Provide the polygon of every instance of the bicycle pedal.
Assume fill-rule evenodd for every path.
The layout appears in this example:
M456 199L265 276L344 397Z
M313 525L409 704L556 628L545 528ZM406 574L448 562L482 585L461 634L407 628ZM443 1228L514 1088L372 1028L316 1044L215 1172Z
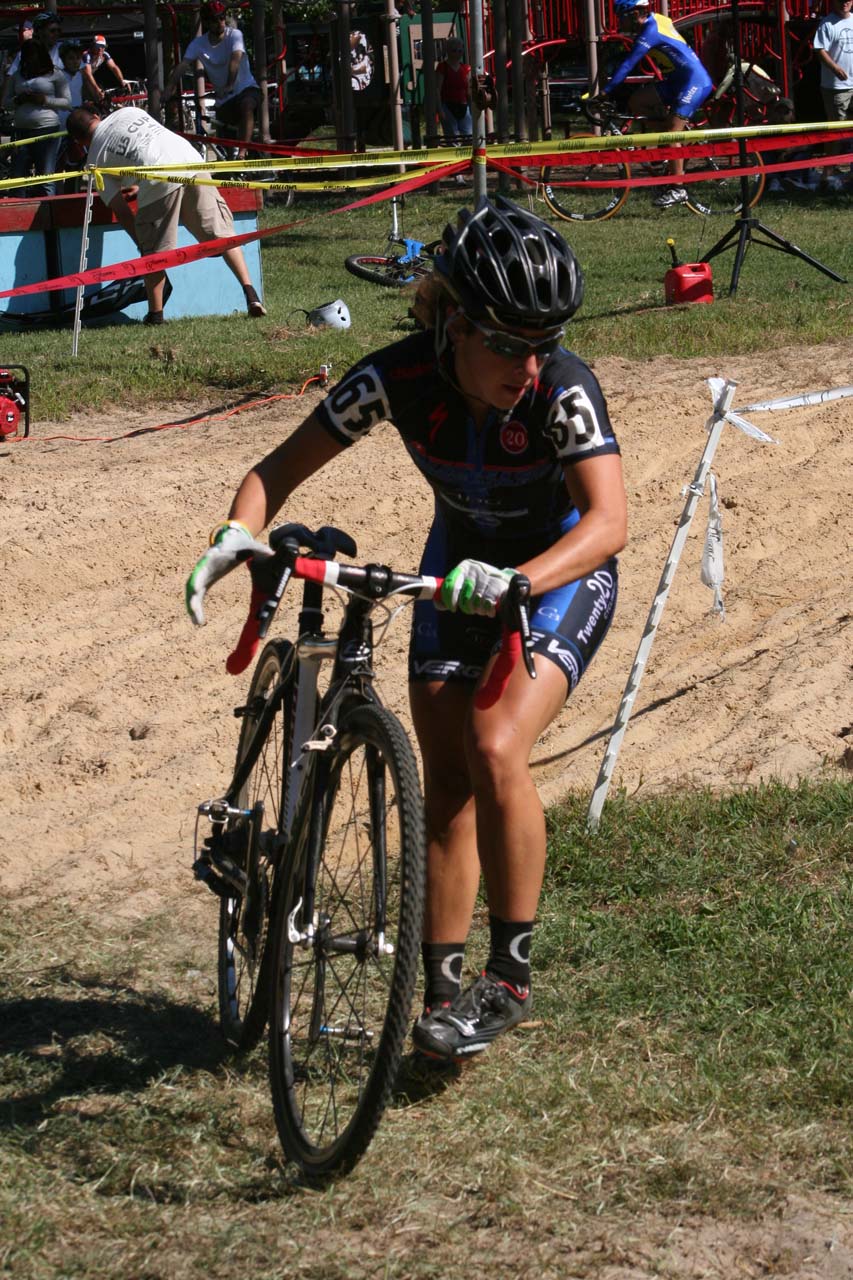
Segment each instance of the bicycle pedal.
M205 884L217 897L222 898L229 896L230 892L229 888L221 878L216 874L211 865L204 857L199 857L192 865L192 869L195 879Z

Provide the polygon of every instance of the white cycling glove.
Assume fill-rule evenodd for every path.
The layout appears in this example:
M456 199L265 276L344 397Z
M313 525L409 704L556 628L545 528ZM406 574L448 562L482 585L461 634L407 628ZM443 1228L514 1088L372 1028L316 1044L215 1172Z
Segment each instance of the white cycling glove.
M491 617L495 615L512 579L518 571L508 568L500 569L479 560L467 559L459 563L445 578L437 603L438 607L452 611L459 610L464 613Z
M214 529L210 536L210 546L199 559L188 578L185 589L185 600L187 611L194 624L200 626L205 622L203 603L206 592L211 586L238 565L253 557L260 559L269 558L274 554L268 546L253 539L246 527L236 521L228 521Z

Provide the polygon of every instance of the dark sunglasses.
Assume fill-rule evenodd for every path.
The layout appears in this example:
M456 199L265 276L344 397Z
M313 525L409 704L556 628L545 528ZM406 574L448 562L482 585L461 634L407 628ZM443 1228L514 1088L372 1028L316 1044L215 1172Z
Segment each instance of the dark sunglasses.
M504 331L486 327L466 314L467 319L483 336L485 349L505 358L517 358L526 359L532 353L537 359L546 360L559 349L564 335L563 328L545 338L535 341Z

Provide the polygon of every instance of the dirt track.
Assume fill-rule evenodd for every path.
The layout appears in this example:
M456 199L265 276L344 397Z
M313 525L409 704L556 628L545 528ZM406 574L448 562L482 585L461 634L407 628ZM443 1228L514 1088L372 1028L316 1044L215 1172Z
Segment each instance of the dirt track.
M243 620L245 582L235 574L211 597L208 628L194 633L182 612L182 582L243 471L299 421L313 401L307 397L202 425L101 444L44 441L49 434L112 434L166 419L131 420L119 409L103 421L35 425L32 442L0 449L5 517L2 539L3 683L2 723L7 806L0 876L6 888L124 898L124 909L137 914L187 885L195 803L220 791L232 758L236 725L229 712L244 689L224 674L223 659ZM727 426L715 464L724 508L727 620L711 615L711 592L698 581L706 507L701 503L615 774L632 790L703 782L724 786L816 773L853 755L850 680L851 624L850 567L853 538L853 398L755 418L757 424L781 440L779 447L755 443ZM595 362L624 452L631 520L617 621L585 684L537 749L534 765L544 798L591 786L689 482L704 446L710 399L704 378L715 373L738 380L736 404L845 384L853 364L853 339L831 346L713 362L659 358L638 364L612 357ZM300 492L289 513L308 522L339 524L357 537L360 555L414 568L432 503L391 428L384 427ZM385 699L405 714L405 622L399 621L379 660ZM166 417L176 421L207 407L176 405Z

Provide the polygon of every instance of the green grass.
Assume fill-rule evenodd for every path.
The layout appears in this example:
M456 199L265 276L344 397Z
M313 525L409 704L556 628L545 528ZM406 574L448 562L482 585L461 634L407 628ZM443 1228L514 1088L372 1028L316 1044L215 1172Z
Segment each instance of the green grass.
M215 1024L213 949L215 905L200 888L165 905L162 914L131 925L70 915L66 906L6 910L1 922L4 1049L0 1059L0 1218L4 1222L0 1272L23 1277L223 1278L239 1271L259 1277L384 1277L587 1276L624 1260L633 1239L645 1239L643 1258L661 1256L672 1225L698 1213L745 1221L798 1195L850 1196L853 1191L853 955L850 944L853 789L840 782L804 782L791 790L775 784L722 796L693 791L641 801L615 795L595 836L584 831L585 797L573 798L549 814L549 865L535 945L535 1019L462 1074L422 1087L406 1076L365 1159L345 1183L311 1191L298 1183L275 1143L262 1049L246 1061L227 1057Z
M110 326L83 331L78 358L71 357L71 332L3 334L3 360L31 367L34 435L41 423L84 411L93 414L93 428L113 412L214 396L229 402L245 395L296 387L331 360L334 378L365 352L402 335L409 297L353 278L343 267L349 253L381 251L391 221L387 204L345 214L331 212L341 204L308 197L289 210L270 205L261 218L267 228L302 217L307 221L263 242L262 255L269 318L251 324L241 315L172 321L156 333L138 326ZM748 251L735 299L728 296L733 257L731 249L713 261L717 301L710 306L668 308L663 305L663 276L670 263L666 240L672 234L682 260L694 260L731 225L727 219L705 223L685 210L655 212L641 192L610 222L586 225L556 223L575 248L586 274L586 300L569 331L569 342L587 359L611 353L639 359L664 351L676 356L735 354L764 350L772 333L774 346L818 343L849 333L853 325L849 286L834 283L799 260L771 249L753 246ZM848 233L853 200L847 195L799 203L766 197L758 211L767 225L846 277L853 277L853 241ZM437 238L467 194L408 197L402 216L404 233L427 240ZM354 320L351 330L308 330L304 312L339 296L347 302ZM545 204L536 202L537 212L549 217Z

